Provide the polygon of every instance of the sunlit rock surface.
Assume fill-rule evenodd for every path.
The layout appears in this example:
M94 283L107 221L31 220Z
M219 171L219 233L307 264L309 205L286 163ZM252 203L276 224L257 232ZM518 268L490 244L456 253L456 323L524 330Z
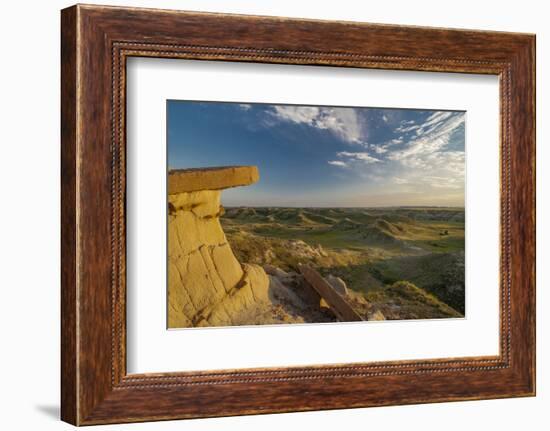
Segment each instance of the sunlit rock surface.
M172 328L204 326L222 326L235 324L240 315L252 308L268 305L269 278L261 267L253 264L240 264L234 255L218 220L223 211L220 202L221 190L230 187L251 184L259 179L257 167L229 167L227 168L215 168L172 171L169 176L169 185L168 208L169 212L168 235L168 326Z

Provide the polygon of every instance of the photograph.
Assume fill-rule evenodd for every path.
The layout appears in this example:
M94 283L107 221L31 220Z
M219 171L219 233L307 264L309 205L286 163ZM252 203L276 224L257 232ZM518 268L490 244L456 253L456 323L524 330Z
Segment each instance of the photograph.
M465 318L465 112L420 108L331 106L167 100L167 325L168 329L229 326Z

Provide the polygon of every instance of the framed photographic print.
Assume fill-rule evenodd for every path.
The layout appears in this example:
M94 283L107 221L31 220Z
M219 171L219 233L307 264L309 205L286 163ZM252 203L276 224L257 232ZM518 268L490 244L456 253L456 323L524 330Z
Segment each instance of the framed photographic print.
M80 425L526 396L535 395L535 40L534 35L79 5L62 10L62 420Z

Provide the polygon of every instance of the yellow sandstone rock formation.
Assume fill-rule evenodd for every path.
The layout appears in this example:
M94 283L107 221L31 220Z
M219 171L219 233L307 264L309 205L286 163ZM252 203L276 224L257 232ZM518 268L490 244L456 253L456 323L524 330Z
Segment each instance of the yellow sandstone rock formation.
M256 265L239 263L233 253L220 224L219 219L223 209L220 204L221 189L251 184L259 180L258 168L251 166L243 166L170 171L168 183L168 204L169 210L168 235L168 327L173 328L207 326L223 326L235 324L239 322L239 316L248 312L255 307L265 306L269 301L269 277L262 268Z

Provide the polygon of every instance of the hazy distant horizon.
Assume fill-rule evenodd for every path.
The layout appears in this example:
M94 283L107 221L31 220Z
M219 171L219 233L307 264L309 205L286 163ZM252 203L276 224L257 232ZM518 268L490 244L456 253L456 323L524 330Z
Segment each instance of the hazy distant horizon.
M464 208L465 140L465 112L429 110L256 104L181 101L169 100L167 104L168 167L178 169L236 165L258 165L260 180L254 185L223 190L222 205L229 207L337 208L446 207Z

